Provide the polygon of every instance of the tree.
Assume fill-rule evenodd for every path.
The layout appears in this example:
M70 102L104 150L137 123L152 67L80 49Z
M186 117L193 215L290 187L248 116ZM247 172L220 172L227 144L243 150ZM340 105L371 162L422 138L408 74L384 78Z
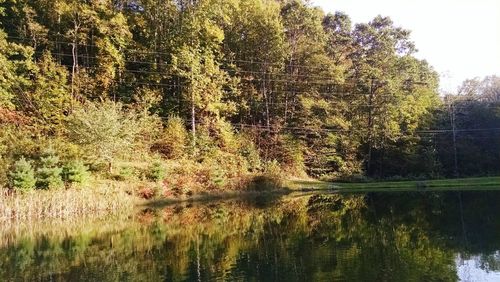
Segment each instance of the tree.
M71 111L71 107L75 102L72 97L67 82L67 73L65 69L56 63L49 52L45 52L36 64L32 69L30 74L31 78L31 85L26 89L22 100L17 102L17 108L26 114L35 118L40 128L45 128L49 133L61 134L61 127L67 114Z
M498 91L497 77L492 76L482 79L466 79L457 90L457 95L445 95L443 106L435 113L433 127L453 129L448 133L437 137L437 152L443 167L443 174L447 176L464 176L498 174L498 164L500 160L500 143L496 129L500 120L496 95Z
M285 30L281 16L281 8L279 3L259 0L242 0L237 7L231 13L232 24L225 28L224 49L228 62L225 67L231 69L239 79L238 87L242 95L229 97L237 103L238 111L233 120L253 124L262 124L269 127L274 121L273 112L279 113L275 105L279 98L277 94L279 87L275 87L276 81L283 78L282 74L285 60L288 52L288 46L286 40Z
M13 108L12 100L14 96L13 91L13 85L16 80L16 75L14 71L14 62L10 60L7 56L11 51L11 47L6 39L6 34L0 29L0 107Z
M186 131L184 120L177 116L172 116L168 118L168 119L164 127L164 129L157 144L155 144L154 149L158 151L162 154L167 158L172 159L177 159L181 158L185 155L186 151L186 147L188 143L189 138L187 130Z
M26 192L32 190L35 186L36 182L35 173L30 161L27 161L23 156L19 160L14 163L13 170L9 173L10 185L16 190L22 192Z
M112 162L116 157L128 154L134 146L141 130L137 115L133 112L124 110L123 104L108 101L101 104L92 103L88 103L81 108L74 111L68 118L66 126L70 140L86 149L87 157L94 161L105 161L108 163L110 172L112 169Z
M63 168L59 165L59 158L52 149L43 154L40 160L40 167L36 170L37 180L37 187L41 189L53 189L62 188L64 184L62 177Z
M24 91L26 87L30 85L29 75L29 70L33 68L32 57L33 51L30 47L25 47L21 45L8 42L6 33L0 28L0 107L4 107L12 109L15 105L17 100L23 99Z
M437 75L426 63L416 60L412 55L416 49L413 43L409 40L410 31L394 26L390 18L378 16L368 24L360 24L356 25L352 35L354 41L355 51L349 56L353 63L352 74L357 83L352 90L358 94L359 106L354 111L357 115L355 122L364 150L365 169L368 174L373 174L375 169L373 165L374 149L378 152L378 158L382 160L378 170L383 167L384 149L388 143L396 141L402 136L410 134L418 127L423 115L429 113L429 109L437 99Z
M227 72L221 68L222 53L220 53L224 36L222 26L228 23L227 11L233 3L221 4L217 2L207 0L192 4L183 2L180 17L182 25L179 29L176 46L172 55L173 71L181 80L183 84L182 98L190 105L190 113L193 147L196 143L196 126L198 121L209 126L225 114L234 110L234 105L229 101L224 101L224 98L230 95L234 95L232 84L233 82Z

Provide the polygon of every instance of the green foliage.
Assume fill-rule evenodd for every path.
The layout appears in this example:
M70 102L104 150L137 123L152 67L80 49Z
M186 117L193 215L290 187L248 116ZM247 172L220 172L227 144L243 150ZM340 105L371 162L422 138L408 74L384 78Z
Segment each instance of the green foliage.
M6 168L21 156L37 159L42 148L53 145L63 162L79 159L91 164L106 163L110 174L115 161L145 161L154 151L171 160L192 158L196 179L191 182L215 189L227 186L227 179L265 170L268 162L276 160L282 172L296 176L335 177L364 174L371 178L400 176L450 174L452 155L451 139L432 141L421 138L418 132L434 128L449 128L450 112L446 110L438 94L438 75L428 63L414 57L415 47L408 30L399 27L388 17L377 16L369 22L354 25L348 15L340 12L328 15L303 0L277 1L258 0L142 1L132 4L125 1L81 1L71 0L37 1L6 1L1 10L0 38L0 163ZM460 102L470 119L459 117L460 127L496 128L498 113L491 109L498 100L498 77L489 77L483 81L469 79L459 91L463 97L480 97L481 102L473 103ZM492 136L484 134L478 143L471 134L458 142L459 162L469 174L497 173L499 144ZM0 174L0 182L8 176L5 169ZM217 182L206 180L212 176ZM210 168L199 168L200 163Z
M32 58L33 52L32 48L18 44L7 42L7 34L0 27L0 108L14 108L15 104L20 105L22 101L20 100L26 89L31 84L30 75L30 71L34 67Z
M216 145L216 141L210 131L210 126L205 125L198 127L195 141L195 146L190 146L191 155L195 157L200 161L202 161L206 158L216 153L219 149Z
M262 173L254 176L248 186L248 189L259 191L263 191L277 189L282 188L284 183L284 173L278 161L272 160L273 161L268 161L264 163Z
M283 175L283 172L279 163L277 160L271 160L273 161L269 161L265 162L263 170L264 174L274 177L279 178Z
M6 39L6 35L3 30L0 29L0 66L2 66L0 69L0 107L13 108L12 100L14 96L12 86L16 78L15 77L13 62L5 55L10 51L10 47Z
M35 187L36 183L35 172L32 166L30 161L27 161L23 156L17 161L15 162L11 171L9 174L9 179L10 185L14 190L22 192L26 192L31 190Z
M265 160L270 161L275 161L279 163L284 171L293 175L300 175L304 173L304 148L300 140L293 136L288 134L265 134L264 136L266 145Z
M71 183L83 184L87 182L90 176L90 174L88 170L88 168L82 161L78 160L74 160L67 163L63 166L62 177L63 175L63 180L68 183L73 184Z
M235 133L232 125L228 122L224 120L220 119L211 124L211 131L214 137L216 143L215 145L222 150L226 152L232 153L236 153L239 147L238 139Z
M27 128L22 127L18 127L14 125L4 125L0 131L0 154L3 158L13 160L17 160L21 156L25 156L32 159L37 157L39 151L39 147L47 144L38 138L34 138L32 135L33 133Z
M63 169L60 165L59 158L53 151L49 151L43 155L40 159L40 164L36 172L37 180L36 182L37 188L44 189L54 189L63 188L64 184L62 177Z
M39 160L41 155L43 156L46 148L50 148L57 153L63 163L81 158L83 153L80 147L74 144L70 143L65 139L60 137L40 136L37 131L32 128L23 126L5 125L0 132L0 163L5 164L2 168L9 168L21 155L32 160ZM0 169L0 185L6 185L8 181L6 181L8 172L7 169ZM37 168L39 162L35 162Z
M150 167L149 166L147 177L151 180L156 182L161 181L166 177L166 169L164 165L161 162L157 161L155 163L154 161Z
M88 103L81 108L76 110L69 116L66 126L70 140L75 143L83 147L86 151L88 157L94 160L103 160L110 163L116 157L125 155L131 153L141 130L139 122L139 117L134 111L126 111L121 104L107 101L102 103Z
M304 173L304 159L303 152L304 148L300 141L296 140L293 136L286 135L282 137L283 139L283 144L281 149L281 153L280 162L284 168L286 170L290 173L299 175Z
M116 179L123 181L127 180L131 180L135 178L136 176L136 172L134 167L130 166L120 166L118 170L118 174L114 177L116 177Z
M61 132L61 127L64 120L66 118L65 113L70 111L73 100L67 84L67 72L65 68L57 64L49 52L44 52L42 56L36 63L30 74L32 82L22 99L17 102L17 108L21 110L28 115L34 117L34 120L38 123L40 128L46 129L52 132Z
M7 169L0 169L0 187L8 187L9 185L9 170ZM0 160L0 167L5 168L9 168L11 165L11 160L1 157Z
M185 124L183 119L177 116L170 116L167 121L165 125L159 141L153 146L153 149L159 152L164 156L169 159L177 159L181 158L185 155L189 138L188 132L185 127Z
M251 134L249 133L240 133L237 137L239 145L238 146L238 150L237 154L243 157L247 164L248 169L252 172L258 172L261 168L261 159L259 151L255 144Z

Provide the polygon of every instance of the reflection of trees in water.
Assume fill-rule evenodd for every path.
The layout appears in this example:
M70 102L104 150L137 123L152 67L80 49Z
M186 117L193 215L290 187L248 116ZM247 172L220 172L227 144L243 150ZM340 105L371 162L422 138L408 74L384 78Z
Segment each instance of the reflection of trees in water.
M116 228L108 221L106 229L99 223L81 226L65 233L64 229L42 236L19 238L14 243L0 249L0 278L33 280L34 278L71 280L77 277L81 280L121 281L178 280L210 280L216 278L231 280L251 279L277 281L327 280L347 278L351 281L456 280L455 253L471 254L483 253L482 258L484 269L497 270L500 264L493 250L498 249L498 208L491 203L498 202L499 193L464 193L460 207L456 193L376 193L347 195L337 194L287 198L271 202L256 200L170 206L159 209L148 209L130 219L116 223ZM464 229L468 244L464 247Z
M348 253L340 252L335 270L339 276L348 274L349 280L354 281L441 281L456 280L456 276L452 252L441 247L439 241L428 237L426 226L415 217L413 222L402 221L394 210L391 201L386 201L379 206L379 199L374 199L372 194L364 196L348 196L340 200L336 196L328 207L334 207L325 213L320 213L320 222L328 222L328 227L323 224L318 225L324 230L318 233L324 236L328 236L327 240L337 240L336 247L347 246ZM331 216L335 220L327 220L323 218ZM327 203L330 199L321 199ZM315 204L317 199L312 199Z

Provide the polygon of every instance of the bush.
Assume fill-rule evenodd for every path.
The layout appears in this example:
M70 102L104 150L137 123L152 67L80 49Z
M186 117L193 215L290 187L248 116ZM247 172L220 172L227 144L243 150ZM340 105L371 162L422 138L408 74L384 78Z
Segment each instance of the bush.
M63 167L63 178L65 182L70 183L75 183L82 184L86 182L89 178L90 174L88 170L88 167L83 164L83 162L79 161L72 161L68 163Z
M198 161L202 161L206 158L212 155L221 148L217 147L217 142L211 135L210 129L207 125L202 125L197 127L196 136L196 146L194 147L191 146L190 149L195 157L196 157Z
M217 186L214 182L215 177L214 166L199 163L191 160L181 160L168 166L168 170L167 172L169 177L163 180L164 191L163 195L168 197L171 196L191 195L194 193L204 192L217 189Z
M14 162L23 156L27 159L38 160L41 154L40 152L47 148L53 148L53 151L56 151L61 160L81 159L84 153L79 146L75 145L60 137L46 136L41 136L36 128L5 126L5 128L2 124L0 132L0 186L9 186L9 170L7 169L13 166Z
M46 156L41 157L40 162L40 166L37 171L37 178L36 187L43 189L49 189L60 188L64 186L62 178L62 173L63 169L59 165L59 158L50 151Z
M167 158L170 159L177 159L182 158L185 154L186 150L186 146L189 139L189 136L184 124L184 120L179 117L175 116L171 116L166 123L163 133L160 140L152 148L157 151Z
M87 103L84 108L75 110L68 118L67 128L69 137L71 141L83 147L88 155L94 160L99 160L108 162L110 171L113 159L119 155L126 155L130 153L140 138L141 128L140 120L142 116L133 111L125 111L121 103L106 102L101 103Z
M162 163L160 162L154 162L150 168L149 167L149 171L147 175L148 179L157 182L162 180L165 179L166 175L166 169Z
M23 157L14 163L13 170L9 174L9 179L10 185L14 190L22 192L26 192L31 190L36 186L35 172L30 162Z
M284 170L289 173L295 175L305 175L304 159L303 152L304 148L300 141L299 141L292 136L287 134L279 136L279 145L280 145L279 149L278 159Z
M271 177L267 175L259 175L254 177L253 177L249 183L248 183L246 188L249 190L254 191L268 191L277 189L282 187L284 185L283 184L282 180Z
M156 196L157 194L157 190L151 187L146 187L142 186L144 187L140 187L136 194L141 198L148 200L149 200Z
M275 160L271 161L264 162L263 168L263 172L259 175L253 177L246 187L250 190L261 191L271 190L283 187L284 186L285 176L283 171L280 166L279 162Z
M0 189L4 187L7 187L9 182L9 169L7 169L11 167L13 161L10 159L3 158L1 154L0 157Z
M116 180L120 180L122 181L126 180L130 180L136 177L136 172L134 167L128 166L123 166L119 168L118 175L113 176Z
M236 135L232 126L230 123L224 120L220 119L213 123L212 130L215 134L214 138L218 147L222 150L226 152L232 153L236 153L239 148L238 136Z
M254 172L261 170L261 162L259 150L257 148L250 135L244 133L238 135L239 143L239 147L238 154L246 160L249 171Z

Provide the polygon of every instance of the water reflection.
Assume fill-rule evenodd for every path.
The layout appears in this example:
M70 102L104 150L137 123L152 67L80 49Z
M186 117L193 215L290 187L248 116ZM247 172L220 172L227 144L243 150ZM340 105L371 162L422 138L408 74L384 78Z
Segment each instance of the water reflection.
M4 228L0 233L0 281L210 281L214 280L279 281L441 281L472 280L497 277L500 269L500 221L496 216L499 212L500 192L412 192L388 193L293 195L281 198L261 197L226 201L172 205L158 208L146 207L137 214L124 218L90 223L60 224L53 226L36 226Z

